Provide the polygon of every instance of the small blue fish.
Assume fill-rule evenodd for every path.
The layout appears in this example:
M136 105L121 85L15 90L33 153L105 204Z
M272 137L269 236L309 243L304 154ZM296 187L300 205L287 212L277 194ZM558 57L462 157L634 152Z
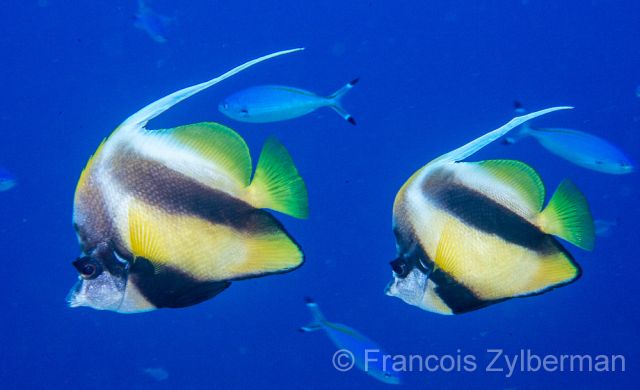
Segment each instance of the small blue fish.
M0 167L0 192L2 191L6 191L12 188L17 184L16 181L15 177L8 171Z
M576 130L563 128L535 128L525 123L515 137L507 138L504 143L511 144L522 138L530 136L537 140L539 144L552 153L576 165L599 172L611 174L627 174L634 171L634 163L618 147L601 138L591 134ZM517 114L525 113L521 103L516 101L515 106Z
M378 380L390 384L401 384L399 372L393 370L393 360L388 358L385 360L384 356L389 356L374 342L355 330L345 325L328 322L321 312L317 304L311 298L306 298L306 304L312 314L313 322L299 329L304 332L310 332L320 330L324 330L335 346L339 349L334 356L334 366L341 371L348 371L353 364L358 368ZM342 357L349 361L337 360L338 353L343 353Z
M172 20L172 18L158 14L145 4L144 0L138 0L138 9L134 17L134 26L144 31L155 41L159 43L165 43L167 40L167 26Z
M308 91L292 87L272 85L252 87L236 93L225 99L218 107L223 114L235 120L244 122L259 123L281 121L296 118L312 112L321 107L330 107L351 124L356 125L355 119L341 106L341 99L360 79L355 79L328 97L323 97Z

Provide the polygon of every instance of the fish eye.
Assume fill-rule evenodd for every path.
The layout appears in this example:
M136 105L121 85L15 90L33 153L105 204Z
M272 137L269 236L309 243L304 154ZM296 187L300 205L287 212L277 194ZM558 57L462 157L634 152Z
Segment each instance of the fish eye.
M249 113L247 108L243 108L239 111L243 114L248 115L248 113Z
M408 274L409 270L407 265L403 258L398 258L390 262L393 271L397 276L404 277Z
M102 272L102 268L98 262L92 258L88 256L84 256L75 260L72 264L76 269L79 273L82 278L86 280L94 279Z
M603 165L604 163L604 162L600 160L596 160L595 163L598 165Z

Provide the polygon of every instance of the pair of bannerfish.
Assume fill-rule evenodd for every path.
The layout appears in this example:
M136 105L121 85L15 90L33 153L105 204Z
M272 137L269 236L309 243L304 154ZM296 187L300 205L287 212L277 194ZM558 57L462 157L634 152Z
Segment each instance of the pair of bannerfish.
M271 209L298 218L308 217L307 190L286 149L272 137L266 141L254 171L247 144L235 131L216 123L200 123L159 130L146 129L147 123L177 103L261 61L299 50L295 49L271 54L248 62L212 80L177 91L147 106L124 121L97 149L80 176L75 193L73 222L81 248L81 256L73 262L80 278L68 296L69 305L128 313L190 306L212 298L238 280L291 271L303 264L303 251L278 220L263 209ZM394 276L385 293L426 310L444 314L464 313L511 298L539 294L577 280L581 269L555 236L589 251L594 246L594 228L586 199L570 181L563 181L545 208L545 188L538 174L527 164L515 160L462 161L532 118L569 107L555 107L516 117L503 126L433 160L411 176L397 194L393 208L393 229L397 244L397 258L391 262ZM351 118L335 107L347 120Z

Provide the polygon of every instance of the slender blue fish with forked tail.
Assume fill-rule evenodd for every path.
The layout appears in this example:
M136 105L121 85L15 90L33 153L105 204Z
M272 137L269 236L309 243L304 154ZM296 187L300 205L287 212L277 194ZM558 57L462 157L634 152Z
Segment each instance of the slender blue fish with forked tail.
M630 158L619 148L606 140L591 134L569 128L540 128L524 123L516 135L505 139L505 144L511 144L521 139L529 136L533 138L548 151L578 166L600 172L618 175L632 173L634 169L634 165ZM521 103L515 101L515 112L522 115L525 111Z
M320 96L308 91L287 86L269 85L252 87L233 94L219 104L219 110L231 119L244 122L258 123L282 121L299 117L312 112L322 107L328 107L333 109L345 120L354 125L356 121L342 106L341 101L344 96L360 79L355 79L327 97Z
M349 370L353 365L378 380L390 384L401 384L400 373L393 369L393 360L388 358L392 355L386 354L376 343L357 331L345 325L334 323L327 321L316 303L310 298L306 298L306 304L310 311L313 318L312 322L299 329L304 332L310 332L320 330L324 330L335 346L340 349L333 355L333 363L336 369L343 371Z

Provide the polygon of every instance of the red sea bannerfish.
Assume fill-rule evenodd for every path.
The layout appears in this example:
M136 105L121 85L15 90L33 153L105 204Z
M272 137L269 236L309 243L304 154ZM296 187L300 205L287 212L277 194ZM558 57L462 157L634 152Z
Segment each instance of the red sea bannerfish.
M264 146L253 175L250 153L244 140L231 129L216 123L200 123L160 130L145 129L147 122L179 102L261 61L298 50L294 49L268 55L246 63L210 81L180 90L149 105L126 120L100 145L82 173L76 189L73 220L81 248L81 255L73 264L79 273L79 280L68 296L70 307L85 306L124 313L142 312L164 307L175 308L193 305L213 297L228 287L232 281L294 270L303 263L303 252L277 219L262 209L268 208L299 218L307 217L307 190L285 148L274 139L269 139Z
M398 256L391 264L393 269L393 280L387 288L386 293L425 310L442 314L458 314L478 309L511 298L539 294L574 281L580 276L580 267L554 236L559 237L583 249L592 250L594 242L594 228L586 199L570 181L563 181L544 210L545 190L543 182L533 168L519 161L509 160L492 160L476 162L461 161L529 119L566 107L559 107L540 111L514 119L502 127L434 160L415 173L397 193L393 210L393 227L396 239Z

